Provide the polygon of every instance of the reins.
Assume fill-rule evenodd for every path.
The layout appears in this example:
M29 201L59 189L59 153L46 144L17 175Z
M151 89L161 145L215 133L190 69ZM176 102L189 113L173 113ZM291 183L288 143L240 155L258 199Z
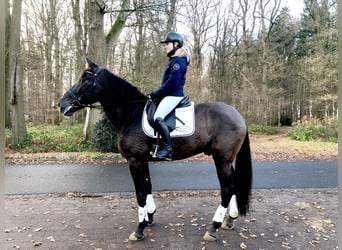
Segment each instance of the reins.
M103 105L84 104L81 103L71 89L67 91L69 92L69 93L74 100L72 104L73 107L76 108L80 107L85 108L96 109L103 110ZM112 104L118 106L120 105L121 106L138 103L146 102L148 99L147 95L146 98L147 99L136 100L123 103L118 103ZM106 106L111 106L109 105L108 105Z
M131 104L146 102L148 99L148 97L146 97L146 99L131 101L123 103L116 103L112 105L119 106L123 106ZM89 107L91 109L98 109L103 110L104 107L101 105L95 105L90 104L86 105L82 105L82 107ZM111 105L106 105L109 106Z

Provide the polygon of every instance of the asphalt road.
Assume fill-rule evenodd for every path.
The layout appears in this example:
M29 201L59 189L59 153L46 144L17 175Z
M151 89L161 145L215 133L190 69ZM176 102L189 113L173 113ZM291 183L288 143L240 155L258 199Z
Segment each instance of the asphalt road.
M127 164L82 164L50 165L27 165L23 166L13 165L7 165L5 169L6 176L5 181L5 194L34 194L75 192L96 193L127 192L134 192L134 187ZM266 188L334 188L338 186L338 165L337 161L299 161L295 162L253 162L253 188L261 189ZM219 185L214 165L212 162L193 162L189 163L177 162L169 163L150 163L151 177L154 191L209 190L219 190Z

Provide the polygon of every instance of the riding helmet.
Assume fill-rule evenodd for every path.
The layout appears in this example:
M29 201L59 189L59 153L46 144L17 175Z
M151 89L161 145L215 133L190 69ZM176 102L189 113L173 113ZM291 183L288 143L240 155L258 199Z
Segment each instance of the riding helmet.
M183 38L179 33L173 32L168 32L165 37L165 39L160 43L174 42L178 42L179 46L180 49L183 45Z

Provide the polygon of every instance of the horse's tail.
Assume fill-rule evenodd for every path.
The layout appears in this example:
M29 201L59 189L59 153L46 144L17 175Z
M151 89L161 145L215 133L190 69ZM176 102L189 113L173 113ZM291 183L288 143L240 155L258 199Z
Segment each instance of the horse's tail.
M249 205L251 193L252 183L252 164L250 147L248 131L247 130L244 141L237 155L235 162L234 181L236 189L235 191L236 195L238 208L240 215L245 215L249 210Z

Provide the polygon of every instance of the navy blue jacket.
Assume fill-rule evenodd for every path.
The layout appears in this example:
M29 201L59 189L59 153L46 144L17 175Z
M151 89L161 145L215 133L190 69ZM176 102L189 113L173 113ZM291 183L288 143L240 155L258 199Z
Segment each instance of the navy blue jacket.
M167 96L184 96L184 86L186 79L186 75L188 63L187 57L183 49L177 49L170 57L169 61L166 66L163 74L162 81L160 88L155 91L151 92L151 98L160 100Z

